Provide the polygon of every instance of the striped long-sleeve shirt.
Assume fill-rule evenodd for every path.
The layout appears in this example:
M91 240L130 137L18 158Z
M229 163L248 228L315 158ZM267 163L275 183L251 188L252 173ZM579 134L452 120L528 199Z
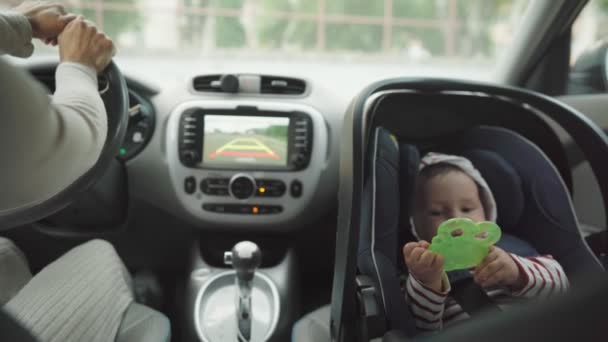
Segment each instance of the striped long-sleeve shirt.
M566 291L569 285L567 278L560 264L550 256L544 256L524 258L510 253L524 279L524 286L519 290L515 292L503 287L486 289L488 296L494 300L499 306L503 308L509 304L522 299L537 297L546 297ZM406 283L406 300L416 320L416 326L419 331L437 331L458 321L468 319L469 316L454 299L449 296L451 289L447 277L444 272L443 282L445 291L441 292L434 291L420 282L410 274Z

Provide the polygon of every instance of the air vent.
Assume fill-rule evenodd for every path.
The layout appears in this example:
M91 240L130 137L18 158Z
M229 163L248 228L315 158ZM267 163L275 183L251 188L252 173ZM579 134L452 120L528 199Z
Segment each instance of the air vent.
M299 79L283 77L263 76L261 82L261 93L266 94L277 94L294 95L298 95L303 94L306 90L306 85L305 81Z
M221 75L207 75L203 76L199 76L194 78L193 82L193 86L194 90L198 91L215 92L222 92L220 85L220 81Z

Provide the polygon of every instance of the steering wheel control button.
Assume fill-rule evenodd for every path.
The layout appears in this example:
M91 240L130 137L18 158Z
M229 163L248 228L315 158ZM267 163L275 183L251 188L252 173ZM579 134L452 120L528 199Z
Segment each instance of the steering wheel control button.
M303 188L302 183L298 180L293 180L290 186L290 192L291 196L295 198L299 198L302 194Z
M280 197L284 195L286 191L286 186L284 182L280 180L264 179L256 179L257 189L256 196L261 197Z
M196 181L195 177L191 176L184 179L184 191L188 194L193 194L196 190Z
M232 196L238 199L247 199L252 197L256 193L257 189L256 183L254 179L250 176L245 174L236 174L231 180L229 186L229 191Z
M132 142L137 144L142 142L144 141L144 137L142 132L137 131L133 133L132 138Z

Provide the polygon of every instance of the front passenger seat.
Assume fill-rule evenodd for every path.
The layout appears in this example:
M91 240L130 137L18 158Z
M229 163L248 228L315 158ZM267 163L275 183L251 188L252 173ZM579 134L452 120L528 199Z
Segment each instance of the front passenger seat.
M133 341L170 342L170 324L168 318L161 313L135 302L130 275L111 244L102 240L93 240L74 248L47 266L34 276L31 275L25 255L8 239L0 237L0 306L41 342L60 341L122 342Z

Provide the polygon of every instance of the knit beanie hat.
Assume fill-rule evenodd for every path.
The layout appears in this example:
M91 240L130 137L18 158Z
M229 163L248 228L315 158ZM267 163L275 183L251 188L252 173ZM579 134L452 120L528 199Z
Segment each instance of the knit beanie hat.
M475 181L479 188L480 192L480 199L486 214L487 219L491 221L496 221L497 215L497 206L492 192L487 183L479 172L468 159L460 156L437 153L432 152L425 155L422 159L419 168L419 172L428 167L438 164L448 164L456 167L469 176ZM412 217L410 220L412 228L412 232L416 238L419 238L414 225Z

